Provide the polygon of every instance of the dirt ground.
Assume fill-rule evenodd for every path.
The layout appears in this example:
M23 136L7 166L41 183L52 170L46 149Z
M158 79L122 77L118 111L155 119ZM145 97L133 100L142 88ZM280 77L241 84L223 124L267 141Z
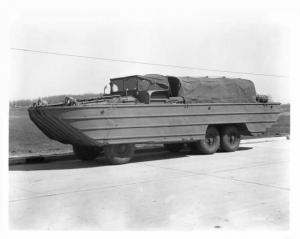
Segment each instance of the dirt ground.
M9 116L9 156L21 155L28 154L37 153L58 152L71 151L71 146L65 145L53 140L51 140L38 129L30 119L26 108L19 108L15 109L10 109Z

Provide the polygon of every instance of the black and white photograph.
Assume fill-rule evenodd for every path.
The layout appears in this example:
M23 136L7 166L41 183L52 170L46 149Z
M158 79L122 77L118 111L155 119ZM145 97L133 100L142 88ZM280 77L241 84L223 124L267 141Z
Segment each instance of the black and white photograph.
M161 231L246 231L289 232L291 228L291 214L295 213L291 204L293 157L290 146L297 137L291 125L291 108L297 107L297 102L292 102L293 61L295 36L295 21L299 19L299 11L287 2L257 1L167 1L53 1L15 1L9 14L9 63L7 131L7 157L1 159L7 166L7 199L7 230L12 231Z

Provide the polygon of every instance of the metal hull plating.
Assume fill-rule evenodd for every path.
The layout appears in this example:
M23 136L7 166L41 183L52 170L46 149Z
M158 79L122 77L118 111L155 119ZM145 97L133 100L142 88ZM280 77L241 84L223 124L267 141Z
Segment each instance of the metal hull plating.
M257 103L239 103L235 104L229 103L211 103L209 104L100 104L88 106L37 107L29 109L29 115L33 122L50 138L66 144L81 145L98 145L132 143L160 143L184 141L182 142L204 139L205 133L208 125L241 124L245 124L248 130L251 134L262 133L276 121L280 111L280 103L261 104Z

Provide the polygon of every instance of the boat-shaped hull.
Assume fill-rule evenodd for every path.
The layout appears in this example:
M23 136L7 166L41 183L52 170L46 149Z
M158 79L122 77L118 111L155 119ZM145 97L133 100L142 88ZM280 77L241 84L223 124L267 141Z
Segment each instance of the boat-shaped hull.
M257 103L200 103L198 104L102 104L71 106L50 106L32 107L28 110L31 119L37 126L42 131L50 138L65 144L95 146L101 146L109 144L150 143L186 142L204 139L208 125L214 125L235 124L244 128L242 134L259 134L265 132L278 118L280 111L280 103L269 103L265 104Z

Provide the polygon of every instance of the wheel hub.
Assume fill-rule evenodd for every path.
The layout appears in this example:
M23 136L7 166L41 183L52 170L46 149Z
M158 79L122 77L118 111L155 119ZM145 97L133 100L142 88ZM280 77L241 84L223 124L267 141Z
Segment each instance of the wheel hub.
M115 147L115 151L117 156L123 157L128 155L128 150L129 150L127 145L123 144L124 145L119 145Z
M207 144L211 146L215 144L216 139L214 138L217 136L213 135L207 135L205 141Z
M231 135L229 138L229 142L232 144L235 144L236 140L236 136L235 135Z

